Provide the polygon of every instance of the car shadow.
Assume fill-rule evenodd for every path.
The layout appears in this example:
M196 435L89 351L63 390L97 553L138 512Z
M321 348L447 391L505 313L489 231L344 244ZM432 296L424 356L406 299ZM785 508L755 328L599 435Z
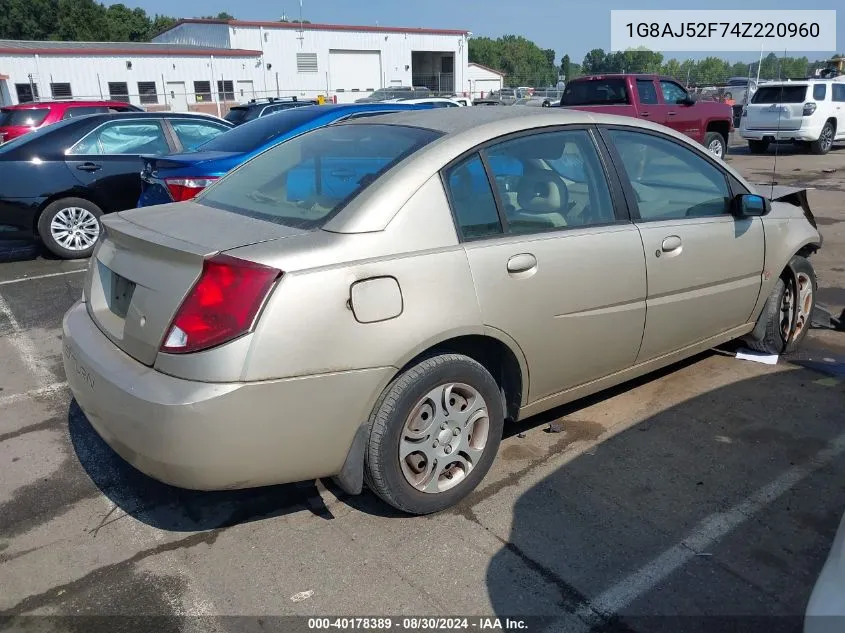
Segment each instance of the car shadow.
M112 450L93 428L76 402L72 400L68 414L69 433L72 445L81 465L94 484L115 506L94 531L128 515L157 529L179 532L189 532L209 530L305 511L327 520L335 518L332 511L324 502L315 482L264 487L244 490L209 492L181 489L155 480L137 470ZM336 489L335 495L344 494Z
M829 383L823 374L783 363L782 370L731 384L666 408L619 433L610 431L579 449L579 428L590 422L577 415L570 421L571 407L555 410L563 441L571 433L576 441L558 443L574 453L571 460L520 495L507 517L480 502L472 513L503 540L504 546L491 558L486 574L487 593L498 618L542 617L531 630L634 631L641 633L731 631L778 633L799 633L807 601L825 560L845 508L845 382Z

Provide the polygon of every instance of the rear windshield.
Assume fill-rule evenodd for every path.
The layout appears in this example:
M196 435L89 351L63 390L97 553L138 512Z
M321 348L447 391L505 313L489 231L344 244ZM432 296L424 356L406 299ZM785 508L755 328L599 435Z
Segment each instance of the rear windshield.
M793 85L791 86L765 86L759 88L752 99L752 103L759 104L794 103L804 103L807 91L807 85Z
M560 104L564 106L629 104L626 82L622 79L599 80L575 81L568 84L565 89Z
M260 108L234 107L225 115L224 119L236 125L237 125L253 119L257 118L261 110Z
M438 132L417 128L372 124L357 124L318 128L274 147L247 162L207 189L196 199L199 203L241 215L304 229L318 229L382 174L403 159L440 136Z
M321 106L307 106L283 110L268 116L258 118L238 126L203 145L202 151L214 151L240 153L252 152L274 139L325 113Z
M41 125L49 113L49 109L45 108L39 108L35 109L6 109L0 110L0 127L24 126L33 127Z

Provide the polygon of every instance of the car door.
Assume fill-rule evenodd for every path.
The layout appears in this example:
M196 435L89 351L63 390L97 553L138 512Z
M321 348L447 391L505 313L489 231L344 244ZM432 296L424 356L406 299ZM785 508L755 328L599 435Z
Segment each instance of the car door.
M153 118L133 119L118 118L102 124L80 139L66 154L66 164L84 186L88 187L104 211L116 211L135 208L141 191L140 173L143 167L140 155L164 155L176 150L175 145L171 145L166 136L161 121Z
M831 82L833 113L836 119L836 134L835 138L840 139L845 138L845 83L839 83Z
M659 124L665 124L666 114L666 110L660 103L655 83L653 79L642 78L644 79L636 79L635 84L638 97L638 113L640 118Z
M697 140L703 141L703 133L695 106L686 105L688 94L686 90L674 81L666 80L659 81L660 93L662 103L660 107L664 112L666 126Z
M568 128L508 138L480 148L444 170L443 178L474 280L477 297L485 324L513 337L526 357L530 375L529 402L534 402L631 366L636 358L644 329L646 280L640 235L621 208L621 193L615 180L610 179L590 128Z
M764 266L764 230L761 218L738 218L729 213L732 190L729 174L703 152L668 136L624 127L608 127L603 132L623 174L623 184L643 242L648 280L647 320L638 362L644 362L700 342L747 323L758 299Z

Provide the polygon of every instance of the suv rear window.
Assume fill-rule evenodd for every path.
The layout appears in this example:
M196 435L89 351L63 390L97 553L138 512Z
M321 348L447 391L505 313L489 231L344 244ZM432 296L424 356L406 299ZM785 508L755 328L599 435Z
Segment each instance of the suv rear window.
M607 79L605 80L572 81L565 87L561 102L561 106L600 105L629 104L626 82L622 79Z
M0 110L0 126L23 126L36 127L42 124L50 112L49 108L38 108L36 109L4 109Z
M807 85L793 85L789 86L760 86L752 99L752 103L757 104L796 103L804 103L807 91Z
M280 144L240 166L197 197L199 203L241 215L304 229L318 229L386 171L406 157L439 137L441 133L419 128L372 124L354 124L319 128Z
M261 110L260 108L238 107L232 107L229 112L225 115L224 119L236 125L240 124L253 119L257 118Z

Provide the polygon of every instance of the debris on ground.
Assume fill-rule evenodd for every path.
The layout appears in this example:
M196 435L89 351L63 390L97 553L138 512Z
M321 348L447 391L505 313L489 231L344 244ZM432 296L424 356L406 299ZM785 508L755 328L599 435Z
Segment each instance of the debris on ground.
M307 591L300 592L291 596L291 601L296 602L301 602L311 598L314 594L314 590L309 590Z
M526 434L524 432L520 432L517 436L518 438L522 439L526 438Z
M749 349L741 348L736 352L736 358L742 360L747 360L770 365L776 365L779 357L777 354L767 354L750 350Z
M547 433L560 433L565 430L562 422L552 422L546 430Z

